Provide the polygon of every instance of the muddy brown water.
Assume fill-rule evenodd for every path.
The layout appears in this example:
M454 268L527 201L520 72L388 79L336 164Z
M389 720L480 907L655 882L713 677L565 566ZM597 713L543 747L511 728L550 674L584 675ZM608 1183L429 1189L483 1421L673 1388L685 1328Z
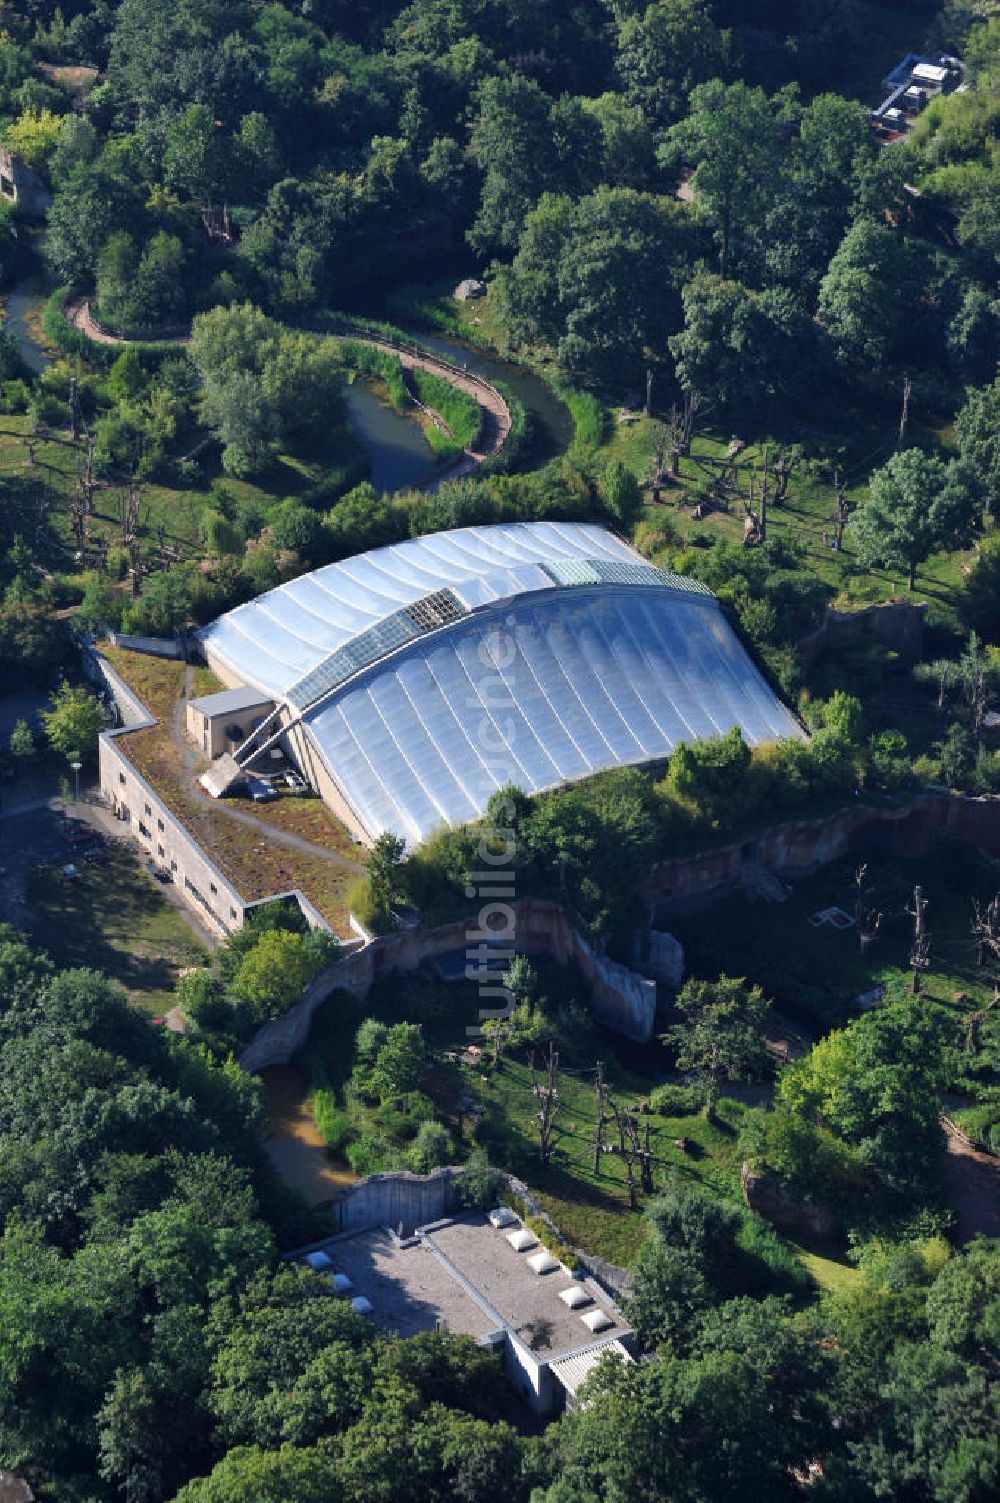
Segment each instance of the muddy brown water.
M312 1204L321 1204L336 1199L356 1179L350 1172L333 1164L313 1120L308 1103L308 1087L302 1075L291 1065L270 1067L261 1072L269 1121L269 1128L264 1146L276 1169L287 1184L301 1191Z

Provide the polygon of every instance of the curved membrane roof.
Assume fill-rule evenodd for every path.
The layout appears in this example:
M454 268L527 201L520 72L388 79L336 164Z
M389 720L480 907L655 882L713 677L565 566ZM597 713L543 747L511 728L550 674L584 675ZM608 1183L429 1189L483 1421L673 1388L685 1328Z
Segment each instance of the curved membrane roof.
M305 575L225 615L200 635L230 672L286 704L302 718L312 744L370 836L387 829L417 843L441 823L456 824L478 817L494 789L510 781L533 793L604 769L665 758L678 743L740 727L748 743L801 735L799 725L766 684L723 617L713 596L692 581L660 573L601 527L587 524L535 523L460 529L374 551Z

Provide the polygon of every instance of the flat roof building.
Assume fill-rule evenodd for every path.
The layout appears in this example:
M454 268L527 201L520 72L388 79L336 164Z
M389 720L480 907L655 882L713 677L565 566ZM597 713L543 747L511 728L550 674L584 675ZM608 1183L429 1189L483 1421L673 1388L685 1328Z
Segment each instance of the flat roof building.
M440 825L458 825L479 817L496 788L512 783L532 794L614 767L663 760L682 742L739 727L748 743L802 736L801 726L760 675L705 585L658 569L602 526L541 522L466 528L414 539L318 569L229 612L199 634L209 666L228 684L248 686L280 707L273 722L265 721L256 750L281 737L300 769L357 837L369 842L386 830L417 844Z
M426 1330L446 1330L502 1352L507 1375L521 1397L541 1415L575 1403L578 1389L605 1352L629 1362L632 1332L613 1302L593 1279L578 1278L549 1254L515 1214L502 1209L488 1216L475 1214L429 1224L405 1239L379 1227L335 1237L319 1247L320 1263L345 1297L364 1301L369 1318L381 1328L407 1338ZM315 1251L306 1258L316 1268Z

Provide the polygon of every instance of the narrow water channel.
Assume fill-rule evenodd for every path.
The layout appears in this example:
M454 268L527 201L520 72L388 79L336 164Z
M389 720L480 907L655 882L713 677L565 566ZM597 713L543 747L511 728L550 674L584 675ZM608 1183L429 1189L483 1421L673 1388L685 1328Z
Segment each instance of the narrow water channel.
M285 1183L299 1190L311 1204L323 1204L337 1198L355 1178L348 1170L338 1168L332 1163L309 1109L307 1083L293 1066L275 1066L261 1071L269 1128L264 1146L275 1168Z
M575 433L570 411L545 381L531 371L497 356L485 352L451 335L411 327L403 331L417 342L454 363L487 380L504 384L519 398L533 419L534 442L532 448L532 460L537 466L562 454L569 448Z
M54 352L45 340L41 325L46 302L46 296L40 278L28 278L17 283L9 293L0 294L0 306L6 326L14 336L23 361L33 374L40 374L52 360Z
M418 424L378 398L366 382L356 379L346 390L346 401L349 424L368 451L371 463L370 480L377 493L386 494L417 485L430 478L435 468L434 456Z
M434 476L435 458L418 424L378 398L367 383L356 379L347 390L348 421L370 455L372 484L380 495L419 485ZM567 408L542 379L522 367L475 348L450 335L414 329L406 332L426 347L487 380L504 383L519 397L532 418L534 435L532 461L538 465L566 451L573 438L573 421ZM21 279L7 294L0 294L0 308L28 368L36 374L45 369L56 353L45 339L40 325L47 297L40 277Z

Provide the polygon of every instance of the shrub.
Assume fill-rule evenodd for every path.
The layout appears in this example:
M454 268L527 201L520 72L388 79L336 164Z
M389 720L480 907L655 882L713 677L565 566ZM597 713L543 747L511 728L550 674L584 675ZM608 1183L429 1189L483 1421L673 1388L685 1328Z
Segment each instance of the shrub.
M378 1173L396 1167L396 1155L391 1145L383 1138L371 1133L363 1133L346 1147L346 1158L354 1174L360 1177Z
M653 1112L666 1117L678 1117L696 1114L700 1111L703 1104L703 1092L697 1087L692 1085L668 1083L654 1088L649 1097L649 1106Z
M342 1157L356 1136L356 1131L347 1113L337 1106L334 1090L325 1087L316 1090L311 1098L312 1113L316 1127L328 1149Z
M453 1156L453 1144L449 1133L443 1125L435 1121L425 1121L420 1124L415 1141L409 1152L408 1159L409 1167L419 1174L426 1174L437 1168L447 1164Z
M486 1210L496 1205L501 1188L505 1182L502 1173L489 1164L485 1151L478 1149L472 1152L453 1183L458 1204L470 1209Z

